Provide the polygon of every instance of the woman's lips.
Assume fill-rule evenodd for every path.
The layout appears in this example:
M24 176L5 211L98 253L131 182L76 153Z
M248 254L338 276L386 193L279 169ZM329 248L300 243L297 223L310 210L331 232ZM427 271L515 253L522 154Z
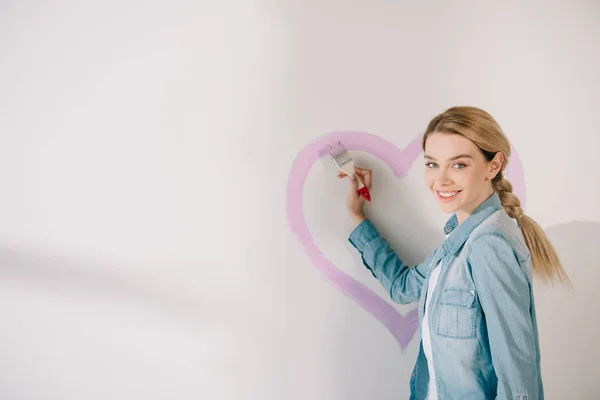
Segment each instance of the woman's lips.
M461 191L462 190L456 191L440 191L442 192L435 190L436 194L439 200L443 202L449 202L455 199L457 196ZM445 196L442 195L443 192ZM450 195L452 196L447 196Z

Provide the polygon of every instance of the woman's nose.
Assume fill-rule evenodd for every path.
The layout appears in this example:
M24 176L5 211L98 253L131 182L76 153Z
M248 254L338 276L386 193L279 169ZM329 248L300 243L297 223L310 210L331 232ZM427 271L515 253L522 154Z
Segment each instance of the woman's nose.
M440 184L444 184L451 183L451 180L446 170L441 170L439 176L438 175L437 180Z

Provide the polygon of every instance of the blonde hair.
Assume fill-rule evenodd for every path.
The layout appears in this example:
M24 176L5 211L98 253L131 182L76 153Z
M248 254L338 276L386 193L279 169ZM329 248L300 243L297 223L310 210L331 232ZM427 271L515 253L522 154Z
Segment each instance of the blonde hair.
M424 151L428 136L434 133L457 134L469 139L481 150L488 162L492 160L497 152L503 153L504 161L499 173L492 180L493 187L499 195L502 205L509 216L517 221L531 255L533 271L545 281L553 284L556 279L572 289L572 285L563 267L555 250L541 226L531 218L524 214L519 198L512 192L513 186L503 175L511 153L511 149L509 141L496 121L490 114L480 108L469 106L455 106L446 110L432 119L428 125L422 140L422 146Z

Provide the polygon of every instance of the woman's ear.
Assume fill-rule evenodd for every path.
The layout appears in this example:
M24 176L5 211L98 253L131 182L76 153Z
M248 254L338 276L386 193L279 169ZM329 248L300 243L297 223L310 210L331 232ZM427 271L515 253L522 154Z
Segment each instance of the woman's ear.
M490 180L494 178L501 170L504 162L504 157L503 153L499 152L497 152L492 160L488 163L489 168L488 173L486 177L486 180Z

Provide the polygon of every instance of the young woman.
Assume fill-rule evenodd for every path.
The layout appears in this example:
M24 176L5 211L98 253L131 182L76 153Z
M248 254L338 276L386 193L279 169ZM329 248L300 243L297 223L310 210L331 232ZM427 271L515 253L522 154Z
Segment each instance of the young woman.
M454 213L444 226L445 242L422 263L413 267L407 266L366 217L363 211L364 200L357 192L357 181L352 178L346 207L356 226L348 239L360 253L364 264L388 291L395 302L403 304L419 301L421 340L419 352L410 382L411 399L485 399L536 400L544 398L540 364L540 353L532 283L532 272L549 281L558 280L571 285L549 240L539 225L523 213L519 200L512 192L512 185L502 176L511 153L509 142L492 116L480 108L463 106L450 108L432 119L425 132L422 143L425 162L425 183L445 213ZM372 184L372 170L356 168L356 174L369 188Z

